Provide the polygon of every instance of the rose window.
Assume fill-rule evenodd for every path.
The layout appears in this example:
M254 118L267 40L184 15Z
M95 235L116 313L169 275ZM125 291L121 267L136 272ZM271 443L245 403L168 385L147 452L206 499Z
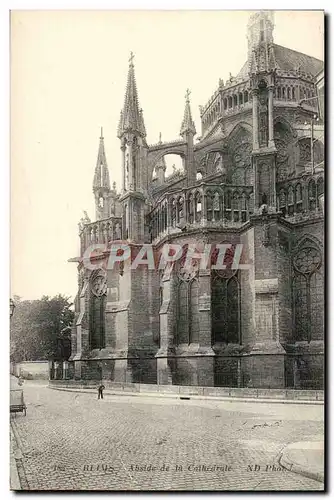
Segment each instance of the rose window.
M320 253L317 249L312 247L308 247L301 250L295 258L294 261L294 265L297 271L302 274L310 274L312 273L321 266L321 257Z
M92 292L95 296L100 297L106 294L107 290L107 282L106 277L102 275L99 275L93 280L92 285Z
M181 267L178 273L179 279L183 281L190 281L195 278L197 277L199 266L199 262L197 261L192 261L192 262L188 264L184 267L184 265Z

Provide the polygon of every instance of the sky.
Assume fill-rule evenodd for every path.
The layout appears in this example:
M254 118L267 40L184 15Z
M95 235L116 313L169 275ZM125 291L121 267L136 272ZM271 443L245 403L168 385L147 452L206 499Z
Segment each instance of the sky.
M137 87L147 132L147 143L158 143L160 131L164 140L177 139L183 115L186 89L191 89L190 101L197 130L200 133L199 105L204 105L217 88L219 78L228 79L230 71L235 76L247 59L247 24L250 12L244 11L43 11L12 11L11 20L11 293L29 300L60 293L74 297L77 291L77 264L66 262L79 253L78 222L86 209L93 221L95 215L92 185L99 143L100 127L103 126L106 153L111 182L116 181L118 189L121 181L121 159L120 144L116 134L120 111L123 106L129 55L133 50ZM275 11L274 42L323 60L323 13L318 11Z

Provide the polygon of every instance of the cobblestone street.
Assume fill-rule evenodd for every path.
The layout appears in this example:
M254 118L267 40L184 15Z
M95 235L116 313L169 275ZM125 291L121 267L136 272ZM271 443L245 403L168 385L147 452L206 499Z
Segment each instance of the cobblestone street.
M135 397L106 395L105 399L99 400L91 394L57 391L40 384L25 383L24 390L28 416L18 414L11 417L16 454L21 457L17 462L22 489L41 490L141 490L323 490L323 484L281 469L278 463L279 453L285 445L296 441L309 440L323 432L323 406L191 400L164 399L156 397Z

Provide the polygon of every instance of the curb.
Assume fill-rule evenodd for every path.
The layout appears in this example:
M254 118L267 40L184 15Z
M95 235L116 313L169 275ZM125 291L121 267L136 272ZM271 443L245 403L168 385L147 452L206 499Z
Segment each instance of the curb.
M26 477L23 461L24 456L26 452L21 439L17 430L15 420L10 422L11 436L15 444L15 451L13 454L13 467L15 467L15 472L13 473L17 475L18 484L16 481L16 487L12 486L12 481L11 484L11 489L15 491L25 491L30 490L29 484Z
M12 425L10 425L11 430L10 437L10 491L21 491L22 489L21 483L17 466L17 459L20 459L22 454L18 445L17 440ZM14 451L14 447L13 443L14 439L16 442L17 451Z
M206 396L186 394L178 394L142 392L126 392L105 390L103 394L108 395L127 396L165 398L187 400L210 400L214 401L237 402L269 403L288 404L318 405L324 405L324 401L314 400L288 400L274 399L246 398L215 396ZM69 392L74 392L92 394L96 393L95 389L66 388L58 387L54 387L49 385L48 388L54 390Z
M321 483L324 483L324 474L320 472L313 471L299 464L289 461L289 456L283 456L288 454L283 450L278 460L281 466L290 471L303 476L307 478L315 480Z

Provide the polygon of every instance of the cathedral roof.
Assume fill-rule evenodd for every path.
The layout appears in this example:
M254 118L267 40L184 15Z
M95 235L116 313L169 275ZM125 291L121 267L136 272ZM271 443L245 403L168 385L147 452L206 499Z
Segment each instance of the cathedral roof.
M308 55L302 53L276 44L273 44L274 53L277 69L285 70L286 71L291 70L295 70L298 68L303 72L311 74L315 76L317 74L321 71L324 66L324 62L318 59ZM248 79L248 61L246 61L237 76L237 78Z

